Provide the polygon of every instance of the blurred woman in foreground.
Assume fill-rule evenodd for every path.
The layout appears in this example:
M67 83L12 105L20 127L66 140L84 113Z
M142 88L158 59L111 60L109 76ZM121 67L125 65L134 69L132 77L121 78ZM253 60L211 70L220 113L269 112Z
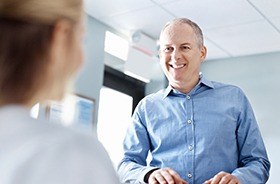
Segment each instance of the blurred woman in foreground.
M100 184L116 184L118 180L107 154L95 137L87 136L47 122L32 119L29 115L30 108L36 103L45 101L49 99L58 100L62 99L68 82L81 66L83 59L82 43L83 31L82 17L83 11L83 5L81 0L0 0L0 184L7 184Z

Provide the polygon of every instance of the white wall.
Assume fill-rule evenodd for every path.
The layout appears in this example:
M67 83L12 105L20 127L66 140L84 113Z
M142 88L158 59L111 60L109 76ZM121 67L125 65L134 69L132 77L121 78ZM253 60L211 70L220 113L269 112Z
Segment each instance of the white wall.
M168 84L168 83L162 70L159 59L157 59L153 65L153 74L151 78L150 83L146 84L145 95L147 95L158 91L165 88ZM148 67L150 66L145 66Z
M84 65L78 75L77 79L75 83L75 92L82 95L95 99L96 107L95 112L94 125L96 126L98 111L99 98L100 90L103 84L104 62L104 54L105 33L108 28L103 24L95 19L87 15L86 20L86 32L84 40L85 44L84 45L85 54ZM94 126L94 131L96 131L96 129Z
M245 93L249 99L253 108L268 151L269 158L271 162L271 176L267 184L274 184L279 182L280 178L280 146L279 148L280 140L280 120L279 120L280 106L280 52L274 53L227 59L207 61L202 65L202 72L208 79L233 84L239 86Z

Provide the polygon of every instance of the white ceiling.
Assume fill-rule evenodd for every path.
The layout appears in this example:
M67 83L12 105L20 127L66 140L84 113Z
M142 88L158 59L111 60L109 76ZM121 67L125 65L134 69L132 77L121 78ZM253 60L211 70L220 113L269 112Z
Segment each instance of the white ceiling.
M87 13L93 17L127 35L136 30L140 30L145 34L156 40L158 37L161 29L166 22L176 17L186 17L198 23L204 32L205 40L205 44L208 49L208 54L207 59L214 59L247 55L257 54L280 51L280 0L85 0L85 8Z

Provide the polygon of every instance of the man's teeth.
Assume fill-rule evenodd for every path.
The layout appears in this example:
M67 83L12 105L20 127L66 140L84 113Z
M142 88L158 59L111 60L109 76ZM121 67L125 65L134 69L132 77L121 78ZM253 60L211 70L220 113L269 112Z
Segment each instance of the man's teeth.
M172 68L177 69L181 68L185 66L185 64L180 64L182 65L170 65Z

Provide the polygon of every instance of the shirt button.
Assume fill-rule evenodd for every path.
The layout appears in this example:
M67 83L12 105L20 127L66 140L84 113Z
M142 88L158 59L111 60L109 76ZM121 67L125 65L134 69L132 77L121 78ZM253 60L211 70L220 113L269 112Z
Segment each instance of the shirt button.
M189 101L191 97L189 95L186 97Z
M193 146L191 145L190 144L188 148L191 152L193 150Z
M192 174L188 173L187 177L188 175L188 178L192 178Z
M187 123L190 124L192 123L192 120L188 119L190 120L187 120Z

